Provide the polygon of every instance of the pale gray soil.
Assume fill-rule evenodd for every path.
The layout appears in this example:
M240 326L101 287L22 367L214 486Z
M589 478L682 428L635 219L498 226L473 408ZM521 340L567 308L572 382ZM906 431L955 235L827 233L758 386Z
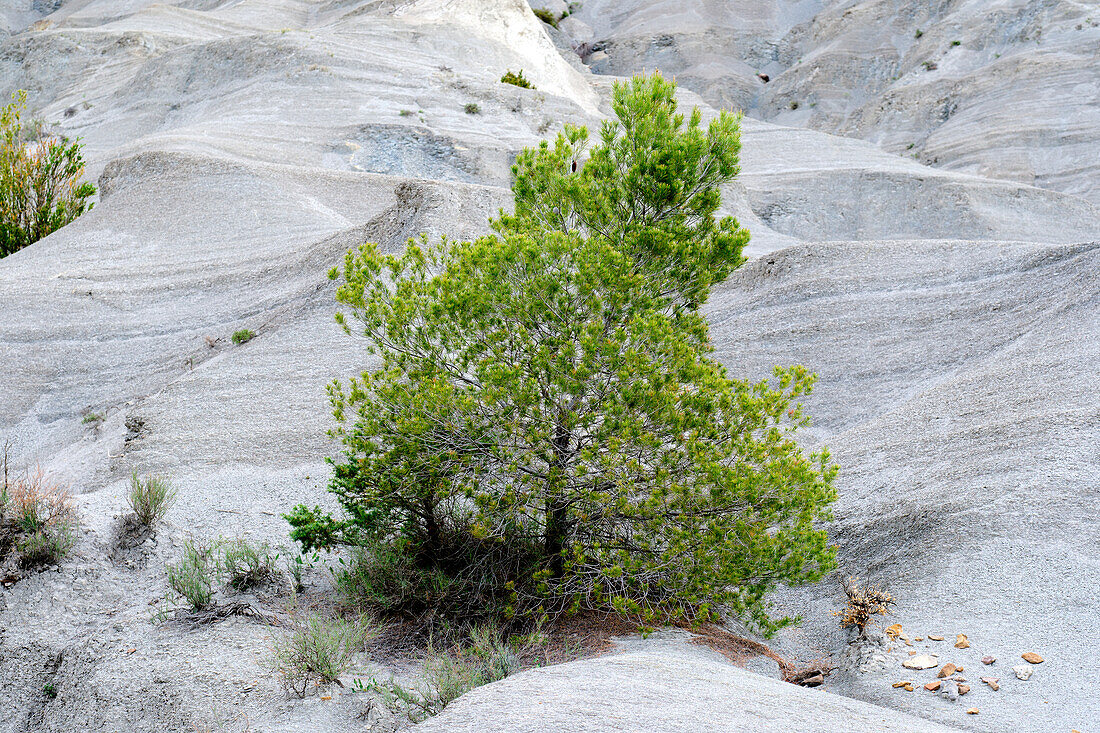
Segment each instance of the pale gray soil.
M0 731L379 730L387 725L361 694L288 700L267 665L272 627L242 617L198 628L150 623L165 591L164 564L177 558L184 539L239 535L277 545L288 543L282 513L298 502L325 503L330 419L324 385L370 366L362 344L339 332L327 272L350 246L369 239L393 249L420 232L472 237L506 201L510 156L569 122L595 123L606 111L609 82L558 52L588 23L595 39L616 40L602 69L625 73L659 65L679 77L688 104L727 100L685 67L621 48L689 48L683 34L708 33L722 59L732 36L712 31L734 24L763 43L797 28L800 47L780 53L770 85L745 107L743 174L726 190L726 204L753 232L752 259L707 304L717 354L736 376L763 377L772 365L802 362L820 374L806 445L826 443L842 467L833 533L844 571L889 584L899 597L897 620L911 637L942 633L948 641L850 645L831 614L843 598L837 581L778 594L778 608L806 619L775 642L781 652L804 659L828 655L839 667L822 689L806 690L746 673L680 640L623 641L625 655L532 672L477 691L429 727L460 717L483 729L551 730L552 721L571 720L581 730L803 730L935 730L938 724L983 731L1089 730L1100 713L1093 685L1099 651L1100 523L1097 518L1100 430L1100 213L1096 206L1096 30L1074 30L1084 4L993 4L1042 34L1032 50L1009 38L1002 59L962 69L949 60L904 84L920 92L896 112L919 133L919 147L904 151L904 124L870 112L902 85L861 84L866 100L845 92L842 59L875 56L848 37L876 38L881 3L619 3L587 2L553 39L520 0L251 0L170 2L1 2L0 93L26 87L36 114L86 141L90 175L100 180L101 198L92 213L0 264L0 438L14 441L14 465L41 464L73 487L84 527L71 559L0 593ZM155 540L121 558L111 558L114 527L131 469L171 473L181 497ZM898 26L914 44L912 24L964 60L990 31L971 2L931 20L914 16ZM973 690L957 702L889 685L934 676L900 667L911 648L963 665ZM959 75L960 110L940 126L917 117L947 73ZM1036 82L1011 64L1039 64L1050 40L1063 71ZM784 90L801 83L820 96L818 107L783 112ZM1011 86L1029 105L1001 103L1007 122L989 112L992 83ZM1044 162L1032 176L997 168L1013 149ZM703 70L730 88L755 82L731 62ZM324 566L307 573L307 598L324 598L330 583ZM1025 683L1010 672L1025 650L1045 657ZM520 67L539 89L521 90L496 81ZM346 680L388 672L364 656ZM281 615L290 599L284 591L256 602ZM259 335L240 347L229 340L242 327ZM1032 133L1012 121L1038 108ZM1000 677L999 693L976 681L979 675ZM970 636L970 650L951 647L956 632ZM106 416L100 425L81 424L85 410ZM531 706L552 697L553 718Z

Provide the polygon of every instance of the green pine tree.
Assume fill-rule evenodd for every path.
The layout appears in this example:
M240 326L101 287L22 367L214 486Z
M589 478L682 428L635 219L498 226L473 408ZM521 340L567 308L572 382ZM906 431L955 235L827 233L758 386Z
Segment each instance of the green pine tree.
M707 323L699 311L711 289L739 265L749 234L731 217L716 219L721 185L738 174L739 116L724 112L704 128L697 110L686 120L676 112L674 85L655 75L615 86L615 119L603 124L599 142L589 150L587 129L567 126L554 143L523 151L514 167L514 211L490 221L494 234L472 241L412 241L401 255L382 255L372 243L347 253L337 298L350 312L336 316L345 329L360 331L382 366L329 389L345 450L332 485L347 513L339 519L301 505L288 517L306 547L346 543L399 548L422 567L463 581L461 588L507 615L610 608L649 622L714 619L727 610L742 615L768 633L791 620L770 618L764 598L777 584L815 582L834 566L834 552L819 524L828 518L836 469L825 450L806 455L795 442L795 431L808 423L797 400L810 391L815 378L802 367L776 368L773 379L755 384L731 378L712 357Z

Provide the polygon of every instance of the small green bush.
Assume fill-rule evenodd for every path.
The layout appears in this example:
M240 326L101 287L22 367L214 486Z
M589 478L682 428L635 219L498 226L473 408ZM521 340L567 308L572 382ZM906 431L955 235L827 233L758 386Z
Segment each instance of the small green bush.
M409 718L411 722L416 723L438 714L449 704L474 688L500 680L520 670L524 659L544 645L546 637L538 633L520 637L507 638L503 628L492 624L469 626L466 637L441 650L430 643L424 659L422 683L414 687L403 686L392 679L382 683L372 680L367 688L378 693L392 710Z
M82 419L82 424L89 424L97 422L102 420L104 418L102 416L96 413L87 413Z
M17 563L25 568L54 564L66 556L75 544L78 521L71 503L71 496L65 489L49 481L40 469L11 481L6 480L0 490L0 552L12 547L18 554Z
M558 28L558 23L561 19L548 10L541 8L535 8L533 11L536 17L543 22L555 28Z
M178 596L186 600L193 611L200 611L208 607L213 599L215 579L215 557L216 547L202 545L190 540L185 541L183 558L178 562L167 567L167 576L169 588Z
M232 342L236 345L244 344L254 338L256 334L252 331L248 329L242 329L235 332L232 336Z
M517 75L509 70L502 76L500 82L513 85L523 88L532 89L536 88L525 78L522 68Z
M150 475L141 479L135 470L131 475L131 487L127 498L127 502L141 524L147 527L152 527L163 519L170 508L176 500L178 493L166 476Z
M474 103L467 103L464 108L467 115L468 114L475 115L480 113L480 108L478 104Z
M80 142L45 134L41 125L26 125L21 118L26 106L26 93L20 89L12 95L12 102L0 111L0 258L9 255L35 242L72 221L94 206L87 200L97 192L93 184L79 181L85 174Z
M950 43L952 47L956 47L961 45L961 41L959 40L954 40Z
M923 32L920 28L915 31L914 37L917 39L921 38L923 34Z
M24 567L34 567L54 564L60 561L71 549L75 543L74 528L68 524L58 524L52 526L44 527L24 537L18 542L17 547L20 553L20 565Z
M364 616L349 621L339 618L331 620L314 614L295 622L289 634L275 638L273 645L273 669L280 677L287 692L303 697L311 684L327 685L337 681L340 675L349 669L356 653L362 651L365 643L378 634L378 626Z
M275 567L277 556L272 553L266 543L253 548L246 540L237 538L226 542L221 546L218 558L218 568L227 585L236 591L245 591L271 579L276 574Z

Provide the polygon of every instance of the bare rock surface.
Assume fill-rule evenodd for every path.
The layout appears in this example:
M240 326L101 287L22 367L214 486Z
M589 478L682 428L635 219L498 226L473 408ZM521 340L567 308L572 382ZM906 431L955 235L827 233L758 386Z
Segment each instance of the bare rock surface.
M353 693L288 701L269 669L271 627L244 617L196 628L151 623L165 591L164 564L177 558L184 539L242 535L276 545L287 542L281 513L298 502L327 502L325 457L334 451L324 384L370 366L362 345L333 324L333 287L325 273L366 239L392 249L418 233L472 236L506 203L510 158L567 122L595 123L606 112L609 81L563 58L551 35L520 0L52 0L5 4L0 16L0 91L27 88L34 113L68 134L82 136L102 194L92 213L0 263L0 438L14 441L13 465L41 464L74 488L83 525L73 556L59 567L0 590L0 731L363 730L365 701ZM900 665L909 648L885 642L858 652L868 671L845 666L811 691L737 669L681 645L625 647L622 655L536 671L475 692L430 726L529 712L510 730L548 730L543 715L602 722L584 710L638 691L646 702L605 707L604 725L666 720L670 730L937 730L942 724L981 731L1080 729L1100 714L1085 674L1099 652L1095 506L1100 406L1100 213L1088 184L1092 112L1061 93L1045 98L1028 81L1018 93L1083 126L1076 143L1048 121L1037 136L1053 155L1053 174L1008 175L983 161L1024 138L988 135L961 104L950 122L978 139L925 166L935 145L948 146L948 123L928 128L917 157L805 126L856 133L874 141L877 127L834 76L819 71L822 121L768 109L810 66L798 66L799 47L778 50L772 80L754 108L779 123L745 119L742 176L725 191L726 207L753 231L752 260L715 294L707 308L718 355L735 376L764 377L772 365L802 362L819 373L806 444L827 443L842 467L833 533L844 570L890 583L909 634L967 634L971 647L923 640L911 648L975 670L985 654L1012 661L1033 650L1047 660L1026 684L1000 670L1001 691L977 685L965 700L982 710L966 716L964 707L922 692L926 679ZM654 48L685 51L682 28L702 34L718 53L729 41L712 32L717 5L587 2L562 30L588 23L596 39L656 38ZM872 27L856 16L885 12L875 3L855 5L846 25L823 25L831 10L818 2L722 4L724 22L765 38L792 30L791 43ZM121 559L111 549L130 470L170 472L181 492L168 525ZM778 607L806 618L779 638L785 654L843 659L851 647L830 612L840 607L839 583L782 592ZM684 102L732 100L702 82L763 84L717 61L680 75ZM1078 6L1018 7L1053 45ZM1085 84L1095 71L1076 65L1088 45L1066 51L1065 83ZM498 83L503 71L521 69L538 87L527 91ZM381 672L368 658L359 660L349 679ZM534 708L531 690L555 691L556 702ZM916 693L890 687L903 672L916 682ZM230 334L249 327L257 336L237 347ZM326 587L323 567L306 579L314 591Z

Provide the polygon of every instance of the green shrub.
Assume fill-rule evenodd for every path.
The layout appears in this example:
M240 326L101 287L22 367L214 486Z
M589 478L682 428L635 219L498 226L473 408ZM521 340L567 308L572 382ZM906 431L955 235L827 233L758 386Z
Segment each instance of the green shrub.
M256 334L252 331L248 329L242 329L233 333L232 338L232 342L236 345L244 344L254 338Z
M13 101L0 111L0 258L11 254L35 242L70 222L93 207L88 200L97 191L90 182L79 182L85 173L80 142L45 134L40 125L25 125L21 119L26 105L26 93L20 90L12 95Z
M548 10L541 8L536 8L532 11L539 20L555 28L558 28L558 24L561 18L558 17Z
M382 683L372 680L367 688L379 693L391 709L416 723L438 714L449 704L474 688L500 680L520 670L523 666L523 660L544 645L534 640L546 638L536 634L508 639L503 628L489 624L468 626L467 637L440 649L430 643L423 662L423 680L413 688L401 685L392 679Z
M476 598L480 611L506 620L581 610L624 612L642 621L705 621L736 613L768 633L793 620L770 618L765 597L776 585L815 582L833 567L835 554L820 523L828 519L836 471L824 449L806 455L795 438L808 423L798 400L811 391L815 378L802 366L775 369L772 379L755 383L731 378L716 360L702 308L714 286L740 265L748 234L732 217L717 219L721 187L739 173L739 117L724 112L704 128L698 109L686 119L676 113L675 86L657 76L616 84L612 106L620 122L604 123L599 144L589 147L587 129L567 126L554 142L520 152L513 169L514 211L489 222L494 233L471 242L412 240L401 254L385 255L369 243L347 253L336 299L351 311L337 322L362 333L381 366L329 389L344 453L330 486L345 510L340 519L300 506L287 516L305 548L346 542L366 547L363 583L371 595L385 599L414 597L424 608L461 618Z
M82 419L82 424L89 424L101 421L104 418L100 415L95 413L87 413Z
M503 83L509 84L528 89L534 89L534 87L525 77L522 68L517 75L509 70L503 75L500 81Z
M49 480L40 468L11 481L6 478L0 490L0 551L12 546L19 555L18 564L25 568L54 564L65 557L75 544L78 521L68 491Z
M311 684L327 685L336 682L340 676L350 668L356 654L363 650L364 643L378 634L378 627L364 616L351 620L339 619L330 620L318 615L310 615L303 619L295 621L289 633L276 638L273 643L273 666L288 692L303 696Z
M236 591L244 591L268 581L276 575L275 567L277 556L272 553L266 543L254 548L246 540L238 538L224 542L219 548L218 559L218 570L228 586Z
M478 104L474 103L467 103L464 108L467 115L468 114L475 115L480 113L480 108Z
M166 476L150 475L141 479L135 470L131 475L131 486L127 498L127 502L140 523L147 527L152 527L163 519L170 508L176 500L178 493Z
M179 597L187 601L193 611L205 610L213 600L216 569L215 560L216 547L199 544L190 539L185 541L183 557L179 562L167 566L167 581L170 589Z
M24 567L34 567L55 564L67 555L75 543L74 526L66 523L59 523L35 531L19 540L17 547L20 553L20 565Z

